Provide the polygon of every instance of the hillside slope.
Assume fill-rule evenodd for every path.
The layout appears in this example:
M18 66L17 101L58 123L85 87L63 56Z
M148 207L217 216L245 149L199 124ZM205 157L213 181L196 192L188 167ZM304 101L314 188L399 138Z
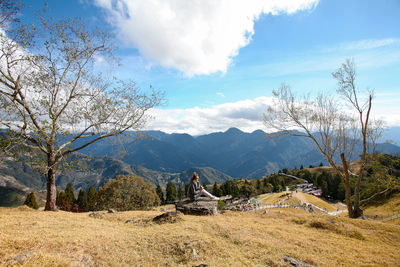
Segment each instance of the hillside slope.
M58 189L63 190L69 182L77 190L82 189L87 190L92 185L97 189L110 179L112 179L119 175L134 174L143 177L145 181L153 183L155 186L159 184L165 188L166 184L171 181L175 183L187 183L195 170L200 175L202 183L213 184L214 182L221 183L233 178L228 175L209 167L196 167L190 168L180 173L171 173L151 170L141 166L135 165L130 165L118 159L107 157L89 157L82 154L74 154L68 160L68 166L61 170L61 173L57 176L56 185ZM0 206L17 206L23 204L27 191L36 191L45 189L45 179L43 175L31 168L29 164L23 160L17 160L7 157L0 158Z
M35 211L22 207L12 209L0 207L0 265L4 265L18 255L27 255L20 263L31 266L52 266L57 265L80 266L84 265L107 266L196 266L203 264L210 266L291 266L283 261L284 257L289 256L317 266L397 266L400 261L400 228L396 225L311 214L297 210L270 210L268 214L264 212L238 213L229 212L215 216L183 216L180 222L160 225L152 222L152 218L162 213L158 211L143 211L119 212L114 214L102 213L96 218L89 217L88 213L47 212Z

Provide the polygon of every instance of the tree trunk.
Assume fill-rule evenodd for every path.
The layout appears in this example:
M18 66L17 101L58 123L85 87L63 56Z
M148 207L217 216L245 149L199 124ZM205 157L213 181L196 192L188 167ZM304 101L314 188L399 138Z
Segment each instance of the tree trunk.
M348 211L348 214L349 218L354 218L354 212L352 203L351 198L351 193L350 180L348 166L343 152L341 155L342 164L343 168L344 181L345 187L345 199Z
M56 206L56 194L55 175L54 164L51 164L53 165L48 167L47 180L47 196L46 200L45 211L56 211L58 210Z
M362 174L363 164L362 166L359 175L357 178L357 180L354 195L354 202L353 213L353 217L351 218L358 218L362 216L363 214L363 212L361 208L360 207L360 183L362 178L363 172Z

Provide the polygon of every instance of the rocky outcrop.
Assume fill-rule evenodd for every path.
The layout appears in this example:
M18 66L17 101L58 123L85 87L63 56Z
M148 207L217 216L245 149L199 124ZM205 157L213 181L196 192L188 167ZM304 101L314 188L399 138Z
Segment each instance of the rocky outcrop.
M210 198L199 198L198 200L194 201L190 201L190 199L185 199L179 202L175 205L177 211L179 211L186 215L214 215L218 214L218 208L217 210L218 201L209 199Z

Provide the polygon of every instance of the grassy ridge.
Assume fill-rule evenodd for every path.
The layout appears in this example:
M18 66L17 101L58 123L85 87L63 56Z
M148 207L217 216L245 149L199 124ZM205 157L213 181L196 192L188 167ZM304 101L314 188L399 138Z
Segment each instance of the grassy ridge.
M391 216L396 214L400 214L400 193L399 193L392 195L390 198L381 200L376 202L374 202L364 208L364 215L370 218L375 218L380 219Z
M191 266L203 263L213 266L284 266L283 257L291 256L306 262L320 266L339 266L379 265L394 266L400 262L400 226L345 218L338 218L321 215L312 215L302 211L289 209L281 210L271 210L267 215L265 212L237 213L230 212L216 216L183 216L183 220L177 223L160 225L150 222L153 217L161 213L157 211L135 211L112 214L103 213L102 218L90 218L87 213L48 212L34 211L25 207L0 209L0 266L19 254L31 251L32 255L22 263L29 265L76 265L84 261L97 265L128 266ZM130 218L132 223L124 223Z

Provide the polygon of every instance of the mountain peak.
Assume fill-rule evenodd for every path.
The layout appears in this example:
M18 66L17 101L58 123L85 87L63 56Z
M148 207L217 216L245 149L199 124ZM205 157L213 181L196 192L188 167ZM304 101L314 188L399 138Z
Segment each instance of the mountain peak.
M225 130L225 133L234 134L240 134L244 133L244 132L237 128L233 127L229 128L226 132Z

